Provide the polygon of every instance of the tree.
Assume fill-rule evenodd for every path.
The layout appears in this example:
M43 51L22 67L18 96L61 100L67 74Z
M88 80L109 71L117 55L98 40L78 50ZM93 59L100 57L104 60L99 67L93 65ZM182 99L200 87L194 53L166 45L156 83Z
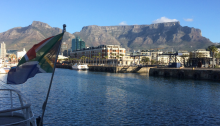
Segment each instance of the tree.
M218 48L217 50L216 46L212 45L208 47L207 50L211 52L212 52L212 60L213 58L212 64L212 68L214 68L214 62L215 52L217 52Z
M147 65L149 61L150 61L148 57L142 57L142 60L140 60L144 63L147 63Z
M93 58L90 59L93 63L94 66L94 59Z
M155 64L156 62L156 61L152 59L151 61L151 65Z
M100 63L101 53L99 51L98 55L99 53L98 59L99 57L99 65Z
M99 56L96 56L96 65L98 65L97 58L99 58Z
M216 53L215 56L217 61L216 62L217 67L219 64L220 53Z
M83 62L83 55L80 59L82 60L82 64Z
M86 64L87 62L87 61L86 58L87 59L89 58L85 56L85 62Z
M119 55L116 55L117 63L117 67L118 65L118 63Z
M93 58L93 66L94 64L94 60L96 57L97 56L92 56Z
M106 59L106 65L107 63L108 56L103 57Z

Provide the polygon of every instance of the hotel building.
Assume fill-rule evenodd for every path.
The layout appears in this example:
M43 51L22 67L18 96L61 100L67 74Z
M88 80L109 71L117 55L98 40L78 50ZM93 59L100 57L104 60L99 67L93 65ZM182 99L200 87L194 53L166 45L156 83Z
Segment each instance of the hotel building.
M79 59L83 56L87 57L88 58L93 59L97 57L98 56L100 56L100 58L107 59L108 59L108 63L115 62L115 60L118 61L116 60L121 60L123 56L125 56L126 49L124 48L122 48L118 45L101 45L97 47L90 47L84 48L80 50L76 50L72 52L70 52L70 56L71 58L75 58Z

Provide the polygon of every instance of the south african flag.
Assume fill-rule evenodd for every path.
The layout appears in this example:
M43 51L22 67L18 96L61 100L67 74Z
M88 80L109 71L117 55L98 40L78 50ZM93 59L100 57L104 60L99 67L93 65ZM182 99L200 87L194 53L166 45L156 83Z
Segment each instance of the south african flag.
M58 54L57 52L59 51L61 42L62 42L62 38L64 33L62 33L55 36L52 36L48 38L33 46L22 58L18 64L17 67L11 68L12 69L8 72L7 83L8 84L20 84L26 82L28 78L33 77L38 73L52 73L53 71L54 64L57 62L55 61Z

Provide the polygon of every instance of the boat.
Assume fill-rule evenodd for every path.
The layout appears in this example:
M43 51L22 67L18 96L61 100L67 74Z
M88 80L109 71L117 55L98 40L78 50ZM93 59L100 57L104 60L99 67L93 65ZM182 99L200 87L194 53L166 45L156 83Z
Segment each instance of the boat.
M0 104L1 105L0 112L0 126L9 126L13 125L20 126L36 126L36 122L34 116L34 115L31 109L31 105L23 95L21 92L15 89L6 88L4 89L0 89L0 99L1 97Z
M0 74L7 74L9 72L10 68L4 67L5 68L0 68Z
M89 68L87 64L79 64L75 63L72 67L72 69L79 70L88 70Z

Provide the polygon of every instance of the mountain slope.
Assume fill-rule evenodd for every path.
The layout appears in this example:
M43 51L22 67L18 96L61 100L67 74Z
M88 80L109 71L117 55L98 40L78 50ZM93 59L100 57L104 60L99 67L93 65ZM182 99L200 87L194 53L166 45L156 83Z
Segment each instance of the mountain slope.
M56 35L62 32L62 29L58 28L54 28L49 26L48 24L37 21L33 21L32 24L26 27L19 27L13 28L5 32L1 33L0 34L0 39L2 43L4 41L6 44L6 48L9 49L16 49L21 50L24 48L26 48L26 50L30 49L33 45L51 36ZM74 37L75 39L75 36L67 32L64 35L63 42L67 42L68 45L69 43L69 47L71 46L71 42Z
M63 42L67 42L69 49L72 45L71 44L72 39L76 36L80 36L85 42L87 46L96 46L105 44L114 45L120 45L127 49L144 49L163 48L163 51L169 51L173 49L174 51L181 50L187 50L189 51L197 49L205 48L208 46L214 44L210 40L206 38L201 35L201 30L199 29L192 28L185 26L186 27L181 26L179 22L170 22L166 23L162 23L147 25L135 25L113 26L99 26L95 25L82 27L82 31L71 34L66 32L64 36ZM33 21L32 24L26 27L19 27L13 28L7 31L0 34L0 42L6 42L6 49L16 49L21 50L24 48L29 49L35 44L50 36L58 34L62 32L62 29L52 27L45 23L37 21Z
M174 50L188 50L188 51L201 48L205 48L209 45L213 44L210 40L206 38L201 35L201 30L199 29L191 28L186 26L182 27L179 22L170 22L166 23L162 23L147 25L134 25L126 26L128 25L122 26L87 26L83 27L81 31L73 34L76 36L79 36L85 41L88 46L96 46L102 44L119 44L126 48L135 49L146 49L162 47L166 50L171 50L169 49L174 48Z

